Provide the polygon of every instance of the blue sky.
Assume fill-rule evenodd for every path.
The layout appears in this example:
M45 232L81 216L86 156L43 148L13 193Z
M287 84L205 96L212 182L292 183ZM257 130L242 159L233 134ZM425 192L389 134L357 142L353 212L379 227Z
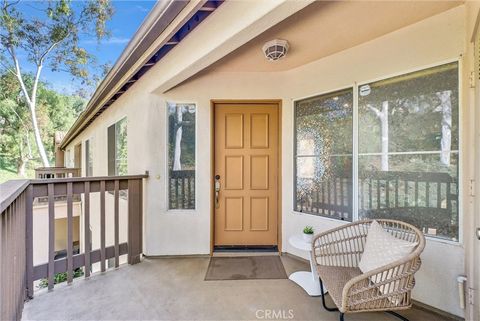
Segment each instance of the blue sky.
M99 64L110 63L108 64L113 65L150 10L155 5L155 1L112 1L115 11L111 20L107 23L107 27L111 32L111 38L103 40L99 45L95 38L84 37L80 39L80 45L96 56ZM75 92L76 88L80 86L79 82L73 82L70 74L62 72L53 72L45 68L42 74L41 80L49 83L56 90L66 93L70 93ZM41 14L42 3L38 1L22 1L19 8L25 15L30 16ZM25 71L33 71L33 67L24 63Z

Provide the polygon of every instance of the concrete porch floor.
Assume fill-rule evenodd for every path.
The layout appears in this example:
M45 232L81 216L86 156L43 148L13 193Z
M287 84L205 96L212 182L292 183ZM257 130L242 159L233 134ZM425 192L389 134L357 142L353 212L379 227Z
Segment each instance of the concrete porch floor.
M284 311L284 319L334 321L338 320L338 312L326 312L321 305L321 297L310 297L299 286L288 280L250 280L228 281L203 281L209 262L209 257L145 259L142 263L133 266L123 265L118 270L94 275L89 279L77 279L71 286L58 285L53 292L42 291L36 295L34 299L26 303L23 313L23 320L261 320L265 320L264 310ZM437 321L450 320L438 315L415 308L401 313L412 321ZM368 314L351 314L346 316L347 321L386 321L399 319L383 313L370 313ZM309 264L285 254L282 258L287 274L300 270L307 270Z

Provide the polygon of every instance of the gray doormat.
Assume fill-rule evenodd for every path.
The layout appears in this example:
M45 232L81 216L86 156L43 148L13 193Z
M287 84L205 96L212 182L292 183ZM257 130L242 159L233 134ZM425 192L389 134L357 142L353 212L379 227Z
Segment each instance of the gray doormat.
M206 281L213 280L234 280L257 279L287 279L287 275L281 260L279 256L251 256L247 257L211 257L205 278Z

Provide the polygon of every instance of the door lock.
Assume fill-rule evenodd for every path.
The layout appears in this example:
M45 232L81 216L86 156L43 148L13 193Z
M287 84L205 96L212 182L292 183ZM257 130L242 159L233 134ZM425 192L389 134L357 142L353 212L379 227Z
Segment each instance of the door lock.
M214 186L215 192L215 208L219 209L219 200L220 186L221 188L220 181L220 177L221 176L217 175L215 177L215 188Z
M477 227L476 230L476 236L479 241L480 239L480 227Z

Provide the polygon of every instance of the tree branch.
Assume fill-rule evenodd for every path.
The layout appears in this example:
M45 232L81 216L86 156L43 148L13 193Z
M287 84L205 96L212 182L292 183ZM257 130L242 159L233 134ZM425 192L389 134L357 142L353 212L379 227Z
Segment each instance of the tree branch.
M367 104L367 106L371 111L375 113L376 116L380 118L382 115L382 114L378 109L374 107L369 104Z
M61 41L53 43L40 57L39 61L37 65L43 65L44 60L49 53L62 41L65 39L65 38L61 40Z
M7 1L5 0L3 6L3 10L7 10L10 6L14 6L20 2L20 0L14 1Z
M10 108L17 117L21 123L24 127L24 128L28 128L23 120L13 107L9 105Z
M12 73L15 77L16 75L16 74L12 66L10 66L0 61L0 65L3 66L3 67L6 71Z
M40 64L38 65L37 66L37 70L35 76L34 83L32 89L31 97L32 97L31 101L32 107L33 109L35 107L36 103L37 90L40 76L43 66L44 65Z
M19 63L17 57L13 48L9 46L8 51L13 59L16 72L16 76L18 80L21 87L23 93L28 104L31 106L32 102L28 94L21 72Z

